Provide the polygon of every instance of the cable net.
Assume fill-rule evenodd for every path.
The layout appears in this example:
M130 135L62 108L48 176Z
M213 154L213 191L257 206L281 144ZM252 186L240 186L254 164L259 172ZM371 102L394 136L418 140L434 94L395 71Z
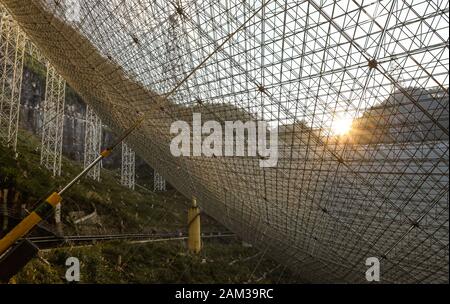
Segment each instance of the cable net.
M366 258L377 257L381 262L381 282L448 282L448 123L449 1L318 1L242 1L238 0L212 1L115 0L107 1L35 1L3 0L1 1L27 34L69 83L110 127L118 134L135 122L139 113L146 113L148 119L127 141L130 146L184 195L197 197L202 209L246 240L254 244L311 282L365 282ZM256 157L174 157L170 152L170 124L176 120L192 121L193 113L202 113L202 120L264 120L279 133L278 162L275 167L261 168ZM181 83L168 100L162 97ZM213 51L228 37L228 41L218 52ZM211 56L200 68L195 69L207 56Z

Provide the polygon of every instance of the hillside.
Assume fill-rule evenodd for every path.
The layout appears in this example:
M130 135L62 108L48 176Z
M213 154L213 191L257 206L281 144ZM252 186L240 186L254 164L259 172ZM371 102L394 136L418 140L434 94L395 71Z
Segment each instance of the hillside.
M385 100L379 104L365 111L362 116L354 121L349 138L351 142L359 144L391 143L398 142L415 142L448 140L448 135L443 132L438 126L438 124L444 126L448 124L449 116L449 104L448 87L445 91L441 88L430 88L426 89L410 87L405 89L408 95L398 90L394 92ZM408 96L409 96L416 102L414 104Z

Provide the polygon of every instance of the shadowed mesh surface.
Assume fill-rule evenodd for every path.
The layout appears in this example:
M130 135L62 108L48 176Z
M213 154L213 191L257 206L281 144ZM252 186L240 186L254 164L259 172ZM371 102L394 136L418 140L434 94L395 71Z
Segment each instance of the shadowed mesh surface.
M378 257L381 261L381 282L448 282L448 123L449 1L271 1L181 86L168 101L159 97L173 88L227 37L263 5L260 1L190 1L174 2L158 0L96 1L81 0L79 15L73 16L65 2L2 0L8 11L72 87L76 89L107 125L119 134L136 120L138 111L147 113L148 119L126 142L184 195L197 197L201 208L246 240L256 245L312 282L365 282L366 257ZM258 157L173 157L169 151L171 123L176 120L191 121L193 112L202 113L203 120L234 120L263 119L279 130L279 159L276 167L260 169ZM344 135L337 135L334 130L341 120L353 120L352 129Z

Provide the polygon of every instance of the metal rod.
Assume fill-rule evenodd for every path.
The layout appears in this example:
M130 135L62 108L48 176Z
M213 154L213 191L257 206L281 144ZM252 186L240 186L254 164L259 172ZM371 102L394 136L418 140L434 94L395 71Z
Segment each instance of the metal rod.
M93 167L100 161L104 158L103 154L101 154L90 164L81 172L70 182L59 191L58 194L61 195L67 190L69 189L79 180L86 174L87 174L92 167Z

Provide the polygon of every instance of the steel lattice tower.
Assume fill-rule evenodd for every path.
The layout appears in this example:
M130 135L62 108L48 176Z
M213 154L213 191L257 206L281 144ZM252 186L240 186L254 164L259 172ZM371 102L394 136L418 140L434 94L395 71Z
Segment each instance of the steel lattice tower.
M63 139L64 110L65 100L65 88L66 82L48 62L47 64L47 72L46 85L45 100L42 107L43 113L43 122L41 146L41 164L51 171L55 177L61 175L61 166Z
M47 60L40 50L33 44L31 40L26 39L25 52L28 55L35 60L44 65L47 65Z
M129 188L134 190L135 186L135 153L126 143L122 142L122 152L121 175L121 184Z
M154 191L166 191L166 183L164 177L161 175L156 171L154 171Z
M25 36L18 26L8 14L1 8L0 35L0 67L1 71L0 86L0 136L2 140L7 146L12 147L16 152L19 117L21 88L22 80L23 64L25 45Z
M86 167L96 158L97 158L101 150L102 134L102 126L100 118L96 115L90 106L86 106L85 132L84 159L84 167ZM93 179L99 181L100 179L100 174L101 162L91 169L87 175Z

